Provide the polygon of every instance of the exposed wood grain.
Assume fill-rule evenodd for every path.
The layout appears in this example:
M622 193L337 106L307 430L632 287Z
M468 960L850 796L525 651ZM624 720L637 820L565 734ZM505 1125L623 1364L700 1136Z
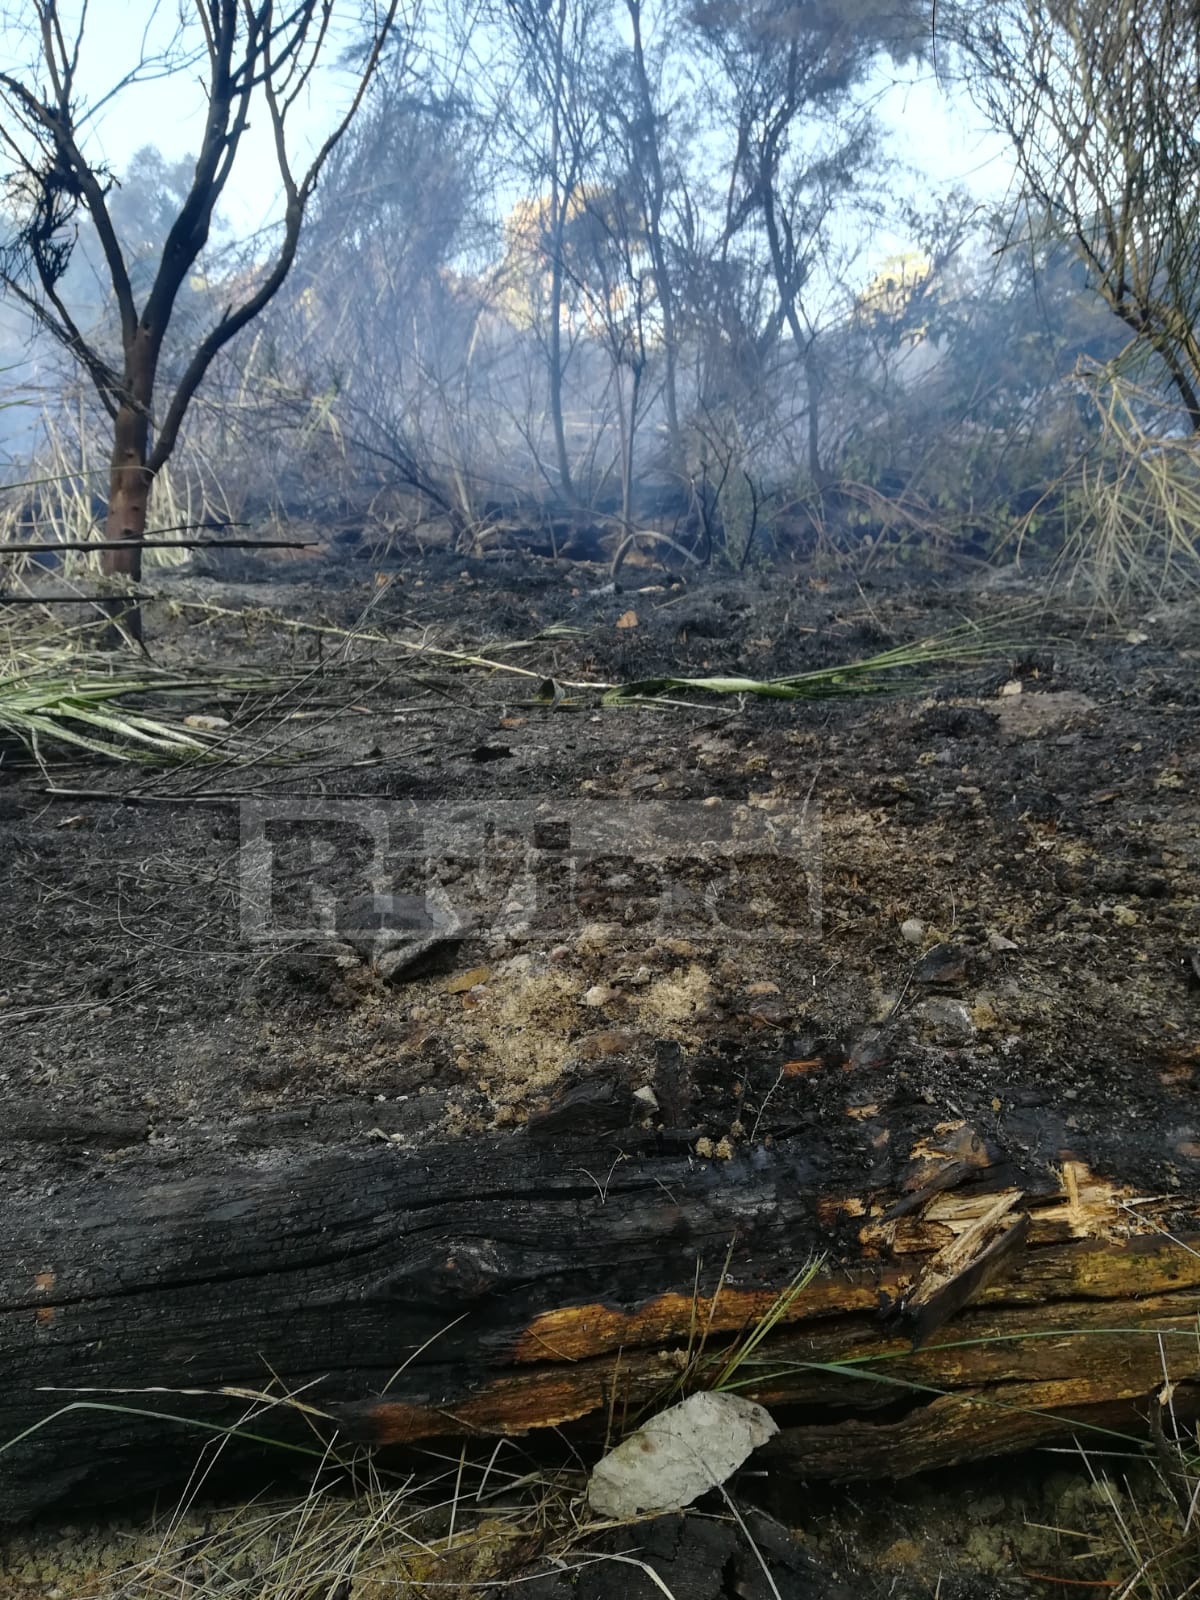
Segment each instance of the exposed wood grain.
M824 1268L737 1377L786 1423L779 1456L815 1478L901 1473L1067 1435L1082 1418L1131 1418L1162 1378L1164 1349L1184 1381L1197 1369L1194 1322L1200 1279L1200 1226L1179 1200L1140 1203L1074 1156L1071 1168L1025 1153L1019 1160L982 1140L966 1162L962 1127L911 1139L892 1169L864 1187L860 1155L798 1136L721 1163L671 1153L634 1131L550 1142L517 1134L419 1152L378 1144L304 1154L263 1153L211 1174L90 1177L10 1198L0 1241L0 1440L10 1440L86 1389L210 1391L220 1385L300 1387L352 1437L377 1443L531 1430L578 1420L602 1428L612 1408L651 1404L681 1382L708 1383L806 1260L822 1254ZM18 1520L60 1500L124 1495L187 1470L202 1437L165 1418L75 1409L0 1453L0 1512ZM244 1409L218 1396L131 1394L129 1405L221 1421ZM277 1412L258 1431L287 1427Z

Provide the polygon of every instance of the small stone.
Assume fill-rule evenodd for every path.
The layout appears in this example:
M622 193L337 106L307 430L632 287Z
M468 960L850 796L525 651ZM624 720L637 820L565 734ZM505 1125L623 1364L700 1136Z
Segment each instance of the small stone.
M491 968L485 966L479 966L462 973L456 974L449 979L445 985L447 992L452 994L463 993L479 985L486 983L492 976Z
M921 959L914 970L913 980L922 986L949 987L961 985L968 979L969 957L964 947L948 942L943 942L932 947Z
M909 918L902 923L900 927L901 936L907 943L918 946L922 943L926 930L926 924L919 918Z
M863 1030L853 1042L846 1063L849 1070L869 1070L885 1066L891 1058L893 1043L892 1034L884 1027L869 1026Z
M582 997L582 1004L594 1008L602 1007L621 997L621 991L610 985L598 984L588 989Z
M652 1085L645 1084L634 1091L633 1099L648 1112L655 1112L659 1110L660 1104Z
M757 1001L746 1013L748 1020L757 1027L773 1027L782 1026L790 1020L792 1013L787 1003L781 1000L772 1000L768 998ZM704 1015L704 1007L699 1014Z
M1018 944L997 931L992 930L987 933L987 946L990 951L997 954L1013 952L1019 949Z
M702 803L703 807L709 810L719 808L722 804L721 797L713 795L705 798Z
M579 1041L573 1054L581 1061L594 1062L625 1054L634 1048L637 1042L636 1035L627 1031L610 1029L591 1034Z
M977 1031L970 1012L961 1001L944 997L931 997L916 1008L918 1014L928 1025L936 1042L948 1045L961 1045L969 1043L974 1039Z

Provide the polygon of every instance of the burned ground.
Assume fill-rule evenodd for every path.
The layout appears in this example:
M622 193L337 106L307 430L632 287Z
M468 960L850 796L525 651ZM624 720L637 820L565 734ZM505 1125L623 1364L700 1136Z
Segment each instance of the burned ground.
M234 670L245 680L196 707L275 749L272 762L158 771L90 764L40 771L8 755L0 771L0 844L7 864L0 1036L7 1193L38 1239L67 1240L83 1202L134 1221L179 1179L217 1215L224 1171L248 1173L251 1195L336 1166L359 1243L391 1261L395 1241L374 1233L380 1145L411 1155L434 1188L464 1148L530 1212L560 1207L563 1231L629 1226L630 1253L599 1283L563 1244L563 1262L438 1343L429 1384L449 1383L474 1348L493 1363L541 1333L570 1360L570 1301L614 1305L614 1351L635 1334L651 1241L633 1234L646 1172L710 1171L722 1218L761 1190L766 1208L732 1267L785 1273L789 1249L892 1259L864 1206L905 1186L935 1219L943 1170L1019 1182L1047 1243L1087 1233L1053 1217L1064 1161L1123 1204L1156 1196L1155 1227L1193 1231L1199 1162L1196 626L1194 607L1148 603L1133 618L1043 601L1036 580L923 574L863 581L793 571L608 591L602 569L540 561L472 561L432 554L368 575L295 562L232 578L162 575L148 617L157 661ZM601 685L666 675L779 675L848 662L970 621L993 633L986 658L935 666L887 695L783 700L675 693L658 703L604 706ZM948 1560L962 1594L987 1592L1005 1566L1004 1514L974 1554L934 1512L909 1543L865 1533L845 1504L830 1511L822 1553L839 1572L838 1541L875 1541L879 1582L923 1595L929 1559ZM388 967L395 896L407 912L421 899L443 935ZM790 1182L835 1196L815 1238L785 1197ZM685 1228L658 1285L685 1302L695 1260ZM419 1255L403 1272L458 1283L470 1266ZM571 1180L555 1164L590 1143L614 1159ZM545 1186L542 1205L514 1180L524 1161ZM325 1297L353 1320L357 1283ZM1039 1294L1036 1264L1010 1302ZM429 1333L448 1317L433 1284ZM384 1274L383 1302L410 1292ZM384 1326L368 1295L362 1327Z
M151 613L157 658L299 670L301 683L282 698L246 695L205 706L250 729L290 725L296 762L252 774L55 770L56 796L38 773L7 763L0 775L0 827L7 866L1 1011L9 1168L46 1182L61 1168L161 1164L203 1146L393 1134L416 1138L513 1125L590 1079L654 1090L662 1127L719 1146L900 1100L920 1119L953 1115L1018 1130L1028 1103L1117 1146L1129 1125L1161 1129L1160 1162L1126 1177L1154 1188L1194 1183L1200 1145L1192 1088L1197 1046L1196 630L1190 611L1164 607L1133 627L1090 612L1026 609L1030 590L941 579L876 587L790 576L609 594L580 568L431 560L391 572L388 583L229 585L179 578L158 587L195 604ZM786 702L712 696L690 706L601 707L599 694L571 688L567 704L536 703L545 678L573 685L672 674L782 674L854 659L961 623L1013 617L994 661L941 669L900 695ZM433 889L464 920L464 935L387 982L365 952L313 926L380 882L390 890ZM364 629L525 667L526 679L326 633L273 628L262 614L229 620L204 607L264 602L292 620ZM691 844L700 832L726 841L719 872ZM253 877L255 840L271 857L268 902Z

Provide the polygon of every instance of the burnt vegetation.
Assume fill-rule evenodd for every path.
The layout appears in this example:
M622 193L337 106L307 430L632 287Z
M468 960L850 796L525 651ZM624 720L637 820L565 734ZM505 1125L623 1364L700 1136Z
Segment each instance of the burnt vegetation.
M1177 0L339 0L188 0L114 42L93 5L30 0L0 17L0 787L0 1526L130 1499L199 1471L318 1473L271 1558L227 1528L164 1543L137 1581L85 1590L86 1600L167 1592L367 1600L405 1584L530 1582L530 1594L733 1596L1036 1593L1050 1579L1165 1600L1196 1592L1200 1115L1196 577L1200 576L1200 32ZM752 1469L683 1514L588 1544L618 1577L570 1564L593 1535L587 1474L609 1444L701 1394L769 1408ZM989 1567L945 1474L1010 1454L1028 1490ZM1045 1446L1078 1448L1114 1526L1063 1557L1067 1511L1025 1466ZM915 1479L950 1506L951 1529L878 1527L836 1486ZM849 1531L800 1551L766 1510L795 1524L818 1499Z
M88 40L54 0L37 0L20 41L27 65L0 75L6 108L2 339L21 400L2 415L14 484L72 465L108 549L103 568L137 579L152 487L170 461L218 519L316 518L374 549L394 538L469 550L507 543L607 560L628 549L734 569L775 556L908 545L971 557L1061 553L1086 528L1112 557L1110 489L1137 456L1196 427L1193 24L1186 9L1077 2L1067 8L739 3L645 5L643 0L555 0L340 17L318 8L207 6L106 85L88 76ZM142 89L198 70L206 86L195 157L166 159L149 143L113 166L98 160L92 129ZM963 130L989 122L1008 142L980 195L915 161L902 98L934 73ZM1137 544L1154 561L1171 510L1142 483ZM239 239L225 202L234 191L269 217L265 232ZM1119 575L1137 575L1136 552L1123 551Z

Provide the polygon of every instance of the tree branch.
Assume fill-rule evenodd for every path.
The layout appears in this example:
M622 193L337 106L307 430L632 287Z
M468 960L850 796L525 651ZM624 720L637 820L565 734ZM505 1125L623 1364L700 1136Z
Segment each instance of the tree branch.
M69 351L88 373L109 416L115 418L118 406L114 397L122 388L118 375L89 344L58 301L54 309L63 318L61 322L47 312L46 307L17 280L7 273L0 272L0 284L22 304L45 330Z
M348 109L321 146L298 186L292 174L285 141L286 109L281 107L270 80L270 64L266 56L265 94L272 118L280 174L287 198L283 237L276 260L257 290L237 309L228 311L200 342L178 385L163 418L148 464L151 473L159 471L174 449L185 412L216 355L271 301L286 279L296 254L305 208L330 155L344 135L360 105L377 66L398 8L399 0L389 0L382 21L377 28L371 50ZM263 51L270 48L264 40Z

